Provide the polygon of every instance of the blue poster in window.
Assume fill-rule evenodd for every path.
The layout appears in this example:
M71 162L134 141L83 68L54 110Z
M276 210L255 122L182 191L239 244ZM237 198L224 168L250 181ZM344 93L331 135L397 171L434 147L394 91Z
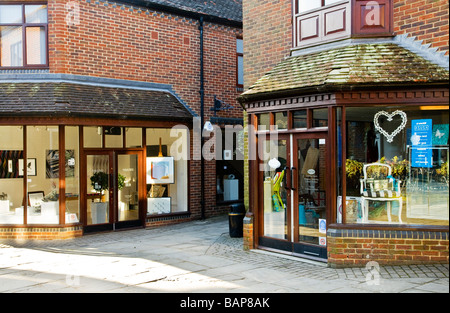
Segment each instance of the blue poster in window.
M412 120L411 142L413 147L424 146L428 146L426 147L432 146L432 132L433 128L431 119L425 119L423 120Z
M431 119L425 119L421 120L411 120L411 141L412 147L411 166L414 167L431 168L433 164L432 155L433 133L433 127Z
M411 166L413 167L428 168L432 168L433 163L432 156L432 147L417 148L413 147L412 150L412 155Z

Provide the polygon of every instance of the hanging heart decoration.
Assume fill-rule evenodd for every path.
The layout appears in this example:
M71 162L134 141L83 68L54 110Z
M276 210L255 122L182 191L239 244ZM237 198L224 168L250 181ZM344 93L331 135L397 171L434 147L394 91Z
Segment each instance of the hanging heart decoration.
M406 127L408 119L407 120L407 115L404 111L397 110L396 112L390 113L383 111L378 112L375 116L374 118L374 122L376 130L377 130L387 138L387 143L392 143L394 138ZM401 117L402 121L400 126L393 132L389 133L383 129L380 125L379 120L381 116L385 116L386 117L388 122L392 122L394 117L398 115Z

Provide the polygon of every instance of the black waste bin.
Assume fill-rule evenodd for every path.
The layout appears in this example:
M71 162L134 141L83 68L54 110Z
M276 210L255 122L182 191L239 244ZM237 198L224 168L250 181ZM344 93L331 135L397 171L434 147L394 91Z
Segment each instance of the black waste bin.
M246 214L245 207L243 204L233 204L230 209L229 216L229 227L230 237L235 238L242 238L243 236L243 220Z

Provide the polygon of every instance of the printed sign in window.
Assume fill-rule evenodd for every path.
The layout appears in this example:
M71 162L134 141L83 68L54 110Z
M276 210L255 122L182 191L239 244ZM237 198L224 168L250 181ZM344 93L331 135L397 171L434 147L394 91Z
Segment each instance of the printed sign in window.
M412 148L411 166L414 167L431 168L433 163L432 158L432 143L433 133L432 135L433 128L431 119L426 119L422 120L412 120L411 140Z

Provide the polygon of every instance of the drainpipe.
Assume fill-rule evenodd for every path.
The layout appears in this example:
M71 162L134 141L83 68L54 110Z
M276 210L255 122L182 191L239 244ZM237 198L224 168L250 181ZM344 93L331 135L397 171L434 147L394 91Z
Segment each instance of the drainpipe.
M203 16L201 16L199 20L200 42L200 93L201 115L201 150L204 144L203 132L203 128L205 123L204 110L204 33L203 24L204 26ZM201 219L204 220L205 218L205 198L204 189L205 185L204 181L205 167L204 159L202 151L200 151L201 155Z

